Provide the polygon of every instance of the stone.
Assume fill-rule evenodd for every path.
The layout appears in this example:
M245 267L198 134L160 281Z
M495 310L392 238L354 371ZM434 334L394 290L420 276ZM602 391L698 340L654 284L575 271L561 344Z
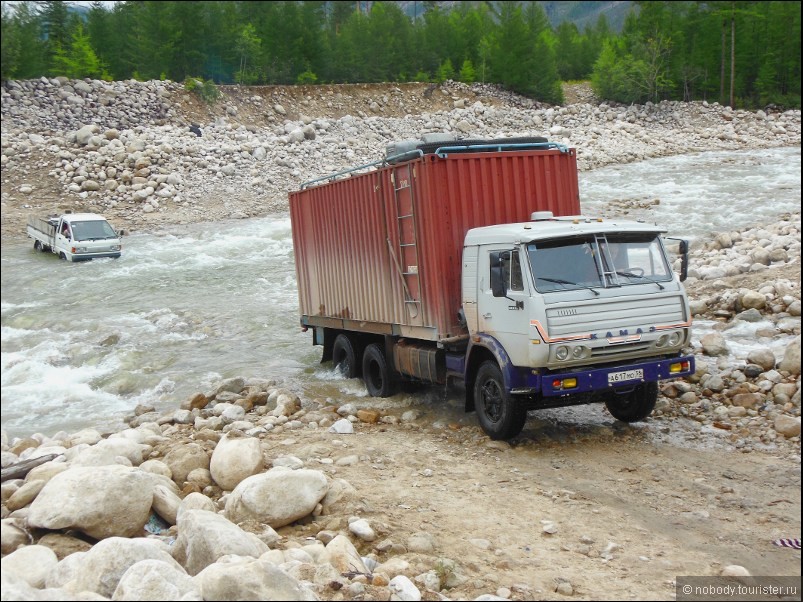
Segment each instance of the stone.
M416 602L422 600L421 593L412 581L407 577L403 575L398 575L390 580L388 587L391 592L391 600Z
M268 547L255 536L246 532L223 516L204 510L189 509L178 513L178 536L173 546L173 556L190 575L196 575L204 569L226 555L248 556L256 558L268 551Z
M155 559L146 559L138 562L130 566L121 577L112 596L112 600L202 600L199 585L177 564Z
M359 519L349 523L349 531L362 540L368 542L376 540L376 532L371 527L367 520L363 519Z
M177 517L178 510L182 501L180 497L173 491L163 485L156 485L153 489L153 501L152 506L154 511L170 525L176 525Z
M319 559L319 563L329 563L340 573L346 573L353 572L365 574L369 572L364 563L358 551L347 537L341 534L337 536L333 539L325 546L325 550Z
M274 468L265 473L251 476L242 481L227 498L225 509L225 516L234 522L254 520L267 524L274 528L281 527L310 514L324 497L328 490L328 483L324 473L307 469L292 470L281 468Z
M0 521L0 539L2 543L2 553L4 556L13 552L22 546L26 546L32 543L33 539L29 533L25 530L23 521L21 519L7 518Z
M795 340L794 340L786 347L783 358L777 367L779 370L788 372L793 375L798 376L801 374L801 337L798 335Z
M74 467L55 476L47 483L31 505L28 522L31 526L53 530L64 529L77 529L97 539L116 536L131 537L141 534L149 516L153 498L153 483L144 472L124 466L101 466L97 467Z
M195 443L190 443L185 445L175 446L166 454L163 461L170 469L174 481L179 487L183 486L189 473L196 468L204 468L208 469L210 464L210 459L206 451L199 445Z
M83 554L80 560L72 569L72 578L62 586L74 593L89 591L111 598L125 572L132 566L143 560L157 560L167 564L178 571L183 570L172 557L167 546L160 541L142 538L133 539L114 537L100 542Z
M800 435L801 431L801 417L799 416L795 417L782 414L776 417L774 423L774 427L777 432L787 438L796 437Z
M725 356L729 354L729 349L723 336L718 333L709 333L700 338L704 354L712 356Z
M58 562L57 556L50 548L40 545L28 545L18 549L2 559L2 569L4 573L8 571L20 577L35 589L44 587L46 578L49 572L54 569Z
M765 371L771 370L775 368L776 360L775 356L771 349L765 348L761 349L755 349L750 352L747 357L748 363L759 365Z
M231 491L243 480L262 471L263 467L263 461L260 443L258 439L235 434L235 432L230 432L219 441L212 455L209 470L214 481L225 491Z
M271 562L260 559L233 558L227 562L216 563L203 570L195 579L199 585L204 600L273 600L296 601L318 599L295 579L291 577Z
M740 300L743 307L747 309L753 308L758 309L763 309L766 305L766 299L763 294L753 291L748 291L742 295Z

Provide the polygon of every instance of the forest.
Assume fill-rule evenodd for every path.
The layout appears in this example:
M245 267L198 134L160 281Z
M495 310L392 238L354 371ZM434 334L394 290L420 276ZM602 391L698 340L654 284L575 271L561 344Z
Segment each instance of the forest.
M112 80L167 79L214 91L219 84L255 85L459 80L494 83L546 103L562 103L561 81L589 80L600 98L623 103L669 100L709 100L736 107L800 108L800 1L636 1L620 32L613 31L603 16L581 31L568 20L553 28L539 2L420 2L421 10L410 18L396 2L248 1L130 1L92 4L87 11L76 11L67 1L2 2L2 80L60 76Z

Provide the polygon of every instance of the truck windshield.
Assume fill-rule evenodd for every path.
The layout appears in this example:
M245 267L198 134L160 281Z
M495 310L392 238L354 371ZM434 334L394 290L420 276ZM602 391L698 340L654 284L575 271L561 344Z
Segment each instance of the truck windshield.
M108 222L95 220L94 221L72 222L71 224L74 240L79 241L98 240L117 237L115 232Z
M615 287L653 282L659 289L664 287L659 283L670 281L672 276L660 239L652 233L624 235L620 234L594 235L534 242L527 245L530 262L537 290L541 292L549 292L582 288Z

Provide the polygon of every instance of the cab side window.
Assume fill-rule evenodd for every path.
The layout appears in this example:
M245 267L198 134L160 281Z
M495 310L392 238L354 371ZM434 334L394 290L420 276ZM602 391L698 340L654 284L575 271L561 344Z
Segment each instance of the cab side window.
M502 270L503 280L507 289L513 291L524 291L520 259L518 250L506 251L500 253L500 258Z

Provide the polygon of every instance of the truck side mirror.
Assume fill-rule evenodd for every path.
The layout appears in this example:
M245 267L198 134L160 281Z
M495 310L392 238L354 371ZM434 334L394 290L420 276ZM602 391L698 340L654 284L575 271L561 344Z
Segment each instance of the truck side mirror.
M679 252L681 256L681 265L680 282L686 281L688 272L688 241L684 239L679 239Z
M669 238L666 240L673 240L678 242L678 253L681 259L681 265L679 278L681 282L685 281L687 279L688 271L688 253L689 245L686 239Z
M494 297L506 297L507 290L503 275L503 270L501 258L501 252L492 252L489 257L490 261L490 273L492 293Z

